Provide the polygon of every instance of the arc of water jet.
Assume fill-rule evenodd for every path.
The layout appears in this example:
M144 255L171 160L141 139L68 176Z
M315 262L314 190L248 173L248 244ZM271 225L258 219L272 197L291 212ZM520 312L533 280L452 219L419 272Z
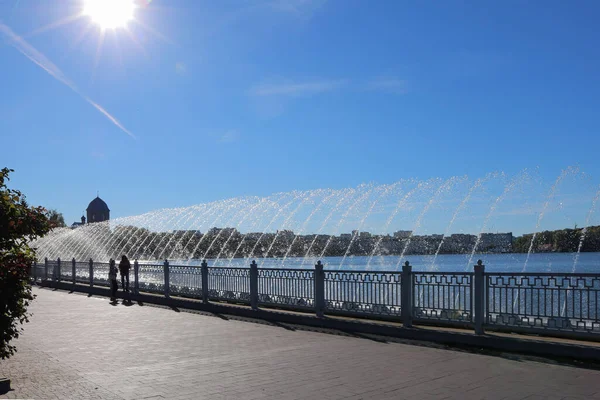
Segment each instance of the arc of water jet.
M248 201L244 201L244 204L241 209L236 212L224 225L224 228L220 229L219 231L208 247L203 256L202 259L206 259L210 251L225 229L230 228L231 223L238 218L240 214L244 212L249 207L247 204ZM213 264L216 264L217 259L215 259ZM231 236L235 231L232 231ZM238 230L234 227L233 229Z
M107 229L102 230L101 228L104 226L108 226L108 224L104 222L88 224L84 226L76 229L78 230L82 230L90 232L90 238L87 244L84 244L80 250L82 254L87 254L90 249L96 249L97 254L101 254L104 256L106 252L104 247L100 247L100 251L98 252L99 245L97 244L99 243L103 244L105 242L95 239L97 238L104 237Z
M425 205L418 216L414 226L406 241L405 245L396 265L396 269L397 271L401 263L414 235L415 230L419 228L423 217L424 217L436 199L440 196L444 189L449 188L454 184L455 176L441 183L437 190L431 198Z
M218 220L220 220L229 207L231 207L231 203L234 201L230 201L226 203L228 204L223 204L221 207L222 211L217 216L210 225L214 226L216 225ZM200 239L192 251L189 259L187 265L189 265L195 253L198 249L201 244L203 243L207 236L206 232Z
M64 251L57 257L64 257L66 256L67 248L70 252L70 248L71 243L75 240L74 237L74 231L67 228L62 228L60 229L64 229L61 233L60 241L61 243L61 249Z
M425 182L420 182L417 186L408 192L397 204L395 208L390 215L386 221L383 228L384 233L388 228L391 223L400 210L407 202L410 197L425 185ZM369 269L371 261L380 245L382 240L383 240L383 236L379 237L367 262L367 269Z
M333 215L339 208L344 201L345 201L349 194L348 192L355 193L356 189L350 189L342 191L343 194L340 198L336 205L332 208L327 216L324 220L317 232L321 232L329 221ZM303 266L318 237L322 235L316 233L312 241L304 255L303 260L300 266Z
M334 234L329 236L328 240L319 257L319 259L323 257L334 236L335 232L338 232L341 226L349 215L351 211L353 211L356 206L363 201L368 198L374 189L372 186L371 188L356 200L346 211L342 216L337 225Z
M583 245L588 227L590 223L591 217L596 207L597 202L600 198L600 189L599 189L593 199L591 207L587 214L585 222L585 226L582 231L580 238L580 243L579 241L577 252L575 256L573 265L572 269L572 273L574 273L580 256L581 249Z
M309 192L307 196L306 194L303 199L296 207L287 217L284 221L281 227L282 229L276 231L274 238L263 257L262 261L260 265L261 267L264 265L265 261L273 247L278 237L280 232L285 229L285 227L295 214L300 210L302 206L314 196L315 196L316 192Z
M300 192L295 191L290 193L293 197L291 201L287 203L284 207L280 208L273 218L272 218L259 237L259 238L253 247L250 253L250 256L253 256L256 249L256 248L264 236L266 232L271 226L273 223L285 209L286 209L302 195L302 192L301 192Z
M52 254L54 243L59 239L66 233L66 229L61 228L57 228L52 230L49 236L38 239L40 241L35 244L38 248L42 248L41 254L45 257L52 259Z
M139 245L134 249L135 245L141 241L146 239L151 233L150 224L146 225L143 223L154 213L148 213L140 215L139 219L138 226L135 226L136 230L134 234L131 234L127 241L119 249L119 247L122 242L117 245L118 251L116 251L116 254L126 254L125 250L129 245L129 257L132 258L138 259L139 253L138 254ZM138 232L143 229L142 233L138 237Z
M144 257L151 261L155 261L157 258L156 251L158 246L151 247L159 238L159 244L164 238L164 231L168 223L176 216L171 216L171 212L170 214L161 215L161 218L155 223L148 225L146 234L137 241L138 245L135 252L139 254L141 249Z
M153 234L153 229L160 229L161 224L167 219L168 214L163 210L152 211L141 215L142 225L141 227L144 231L131 247L131 253L133 257L138 260L141 258L146 259L151 259L142 247ZM148 223L144 222L148 221Z
M184 208L177 208L169 210L162 210L158 213L161 217L154 226L159 226L159 220L161 224L163 220L164 221L170 221L183 212ZM121 238L121 241L117 235L117 230L121 225L115 227L115 231L106 246L109 251L114 251L113 248L117 243L122 243L125 238ZM152 243L156 239L156 235L155 237L151 242ZM163 243L162 242L163 237L159 243Z
M196 226L200 227L201 226L208 221L207 215L214 215L215 211L212 211L216 208L218 210L220 206L219 202L212 202L203 207L203 212L190 221L189 227ZM194 234L190 236L188 240L182 248L187 249L194 238L201 232L200 228L194 230ZM190 263L193 258L194 249L192 252L188 252L187 262L186 265L190 265ZM216 224L216 219L212 225ZM199 222L201 218L203 221Z
M371 213L376 204L380 201L382 197L386 195L393 186L394 185L383 185L384 189L383 189L381 194L371 203L370 207L363 217L359 223L357 230L360 231L366 219ZM338 270L342 268L343 264L349 253L351 247L359 233L357 231L356 235L352 235L349 245L346 250L338 267Z
M242 246L248 234L258 225L259 221L260 220L256 219L252 224L249 233L243 234L241 239L238 245L235 250L229 258L228 261L228 267L231 267L233 260L238 252ZM267 198L267 203L273 208L279 206L279 201L283 199L285 196L280 194L277 200L271 200L271 196ZM269 207L263 212L266 212L271 207ZM242 257L246 258L245 256Z
M153 253L153 257L157 260L162 260L162 256L165 251L165 246L161 246L165 241L165 239L169 244L173 237L172 231L174 231L173 226L178 223L185 218L186 214L186 208L181 208L174 210L174 215L166 221L167 226L164 226L165 230L162 235L159 242L157 243L156 247L161 252L157 253Z
M117 231L117 229L121 229L122 231L120 240L111 240L108 249L116 257L123 254L126 247L128 245L132 238L137 236L137 233L140 228L135 225L140 218L134 217L132 218L126 218L119 221L119 225L115 227L115 234Z
M503 200L515 187L517 182L524 179L526 176L527 170L524 170L506 186L501 194L497 197L492 205L489 210L485 218L480 231L477 236L475 243L473 247L465 269L465 271L472 267L474 256L478 246L481 241L482 234L484 233L487 227L489 220L495 211L498 206Z
M95 240L97 236L99 236L103 233L100 228L107 225L100 223L98 224L89 224L85 226L80 227L74 230L76 234L82 237L79 246L76 246L74 250L74 257L80 260L86 257L88 249L93 249L97 252L102 252L102 248L99 248L98 243L102 243Z
M79 250L79 257L86 260L96 258L96 256L106 258L108 253L101 240L97 239L110 229L108 223L100 223L98 224L90 224L77 230L81 229L85 231L87 235L86 245L84 242Z
M548 206L550 202L554 197L556 190L558 186L566 176L566 175L575 171L576 170L569 167L561 172L561 173L553 185L544 204L541 212L538 217L534 233L533 233L532 237L526 258L522 271L525 272L533 247L535 239L539 230L540 225Z
M197 229L192 229L192 227L197 226L197 222L199 219L199 215L203 215L196 210L195 213L191 214L187 217L183 223L184 225L187 224L184 232L192 232L193 230L193 233L188 239L185 245L182 245L183 239L184 241L185 233L182 236L178 241L173 248L171 252L166 258L171 260L178 246L180 253L180 259L183 259L184 255L188 245L191 241L198 231ZM187 261L189 262L190 258L188 254ZM202 210L205 211L207 207L203 207ZM193 215L196 215L196 217L192 218Z
M481 187L483 183L490 179L494 174L491 173L486 175L486 177L477 179L474 185L472 185L467 194L456 209L444 233L432 260L430 267L432 271L435 267L435 263L441 249L443 245L445 238L450 234L450 230L457 217L462 210L466 205L470 199L472 195L477 188Z
M580 254L585 238L586 234L593 212L600 197L600 189L599 189L593 199L592 204L588 213L585 221L585 225L582 229L577 251L574 258L574 261L571 273L575 273L576 268L579 258ZM566 308L568 300L571 294L571 290L567 289L565 297L560 315L564 317L566 312Z
M248 212L244 214L242 218L236 226L240 227L249 216L253 215L256 209L257 209L269 200L263 198L258 201ZM223 252L234 235L236 231L232 231L221 248L215 259L214 264L216 265L221 256Z
M119 218L119 219L104 223L100 223L105 225L104 232L100 232L99 242L103 243L104 248L106 253L106 258L112 258L114 255L112 245L113 247L117 242L118 238L117 234L119 229L126 223L130 220L126 218ZM160 211L155 211L147 214L153 215L157 215L159 218L153 218L152 221L158 221L164 216L160 214ZM110 223L112 223L114 227L111 230ZM124 238L120 239L119 243L121 243ZM109 256L109 252L113 254ZM143 218L144 214L140 217Z
M170 237L167 243L163 247L163 251L159 254L158 259L162 260L165 253L177 235L175 233L176 229L175 228L180 226L181 223L189 221L191 217L197 211L192 207L190 207L190 211L182 213L181 217L172 225L173 229L173 232ZM170 259L170 255L171 256L175 250L175 245L172 250L166 259ZM178 240L180 241L183 239L181 238ZM158 246L160 246L160 242L159 244Z
M305 221L298 233L294 237L283 258L282 262L282 266L285 266L285 262L288 256L291 251L296 240L302 235L303 235L305 230L312 218L328 200L335 196L336 191L332 191L332 193L326 197L324 197L317 207L314 208Z

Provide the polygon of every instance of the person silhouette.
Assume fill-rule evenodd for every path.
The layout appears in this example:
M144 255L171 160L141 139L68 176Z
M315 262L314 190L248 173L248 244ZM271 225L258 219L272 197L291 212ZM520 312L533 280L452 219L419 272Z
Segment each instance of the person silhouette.
M129 273L131 266L130 262L127 257L126 255L122 255L122 258L119 264L119 271L120 271L122 287L123 291L129 292Z
M110 262L109 270L109 274L108 274L111 290L111 300L114 301L116 300L116 294L118 289L117 276L117 268L116 268L114 260L111 259Z

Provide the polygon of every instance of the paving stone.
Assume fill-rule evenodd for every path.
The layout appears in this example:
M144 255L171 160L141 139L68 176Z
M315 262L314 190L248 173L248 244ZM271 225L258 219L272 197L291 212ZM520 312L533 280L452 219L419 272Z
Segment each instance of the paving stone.
M133 305L110 305L107 299L35 288L37 296L30 309L34 314L23 335L15 343L19 349L16 356L0 363L0 375L10 377L14 389L0 398L43 399L177 399L481 399L562 398L577 399L600 398L600 371L535 361L512 355L507 358L402 343L379 341L259 323L219 318L198 313L176 312L167 308Z

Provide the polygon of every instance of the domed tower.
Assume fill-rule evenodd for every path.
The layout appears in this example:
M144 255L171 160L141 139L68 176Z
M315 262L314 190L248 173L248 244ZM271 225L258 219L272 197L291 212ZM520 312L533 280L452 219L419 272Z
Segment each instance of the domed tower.
M97 197L88 204L87 211L87 222L92 223L106 221L110 220L110 211L107 205L101 198Z

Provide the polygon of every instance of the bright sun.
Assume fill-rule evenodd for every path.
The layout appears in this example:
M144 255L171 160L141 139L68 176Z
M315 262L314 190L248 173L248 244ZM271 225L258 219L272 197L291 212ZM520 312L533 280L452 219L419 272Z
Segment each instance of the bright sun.
M88 16L103 29L112 29L125 27L129 21L133 19L134 11L136 7L134 0L84 0L83 14Z

